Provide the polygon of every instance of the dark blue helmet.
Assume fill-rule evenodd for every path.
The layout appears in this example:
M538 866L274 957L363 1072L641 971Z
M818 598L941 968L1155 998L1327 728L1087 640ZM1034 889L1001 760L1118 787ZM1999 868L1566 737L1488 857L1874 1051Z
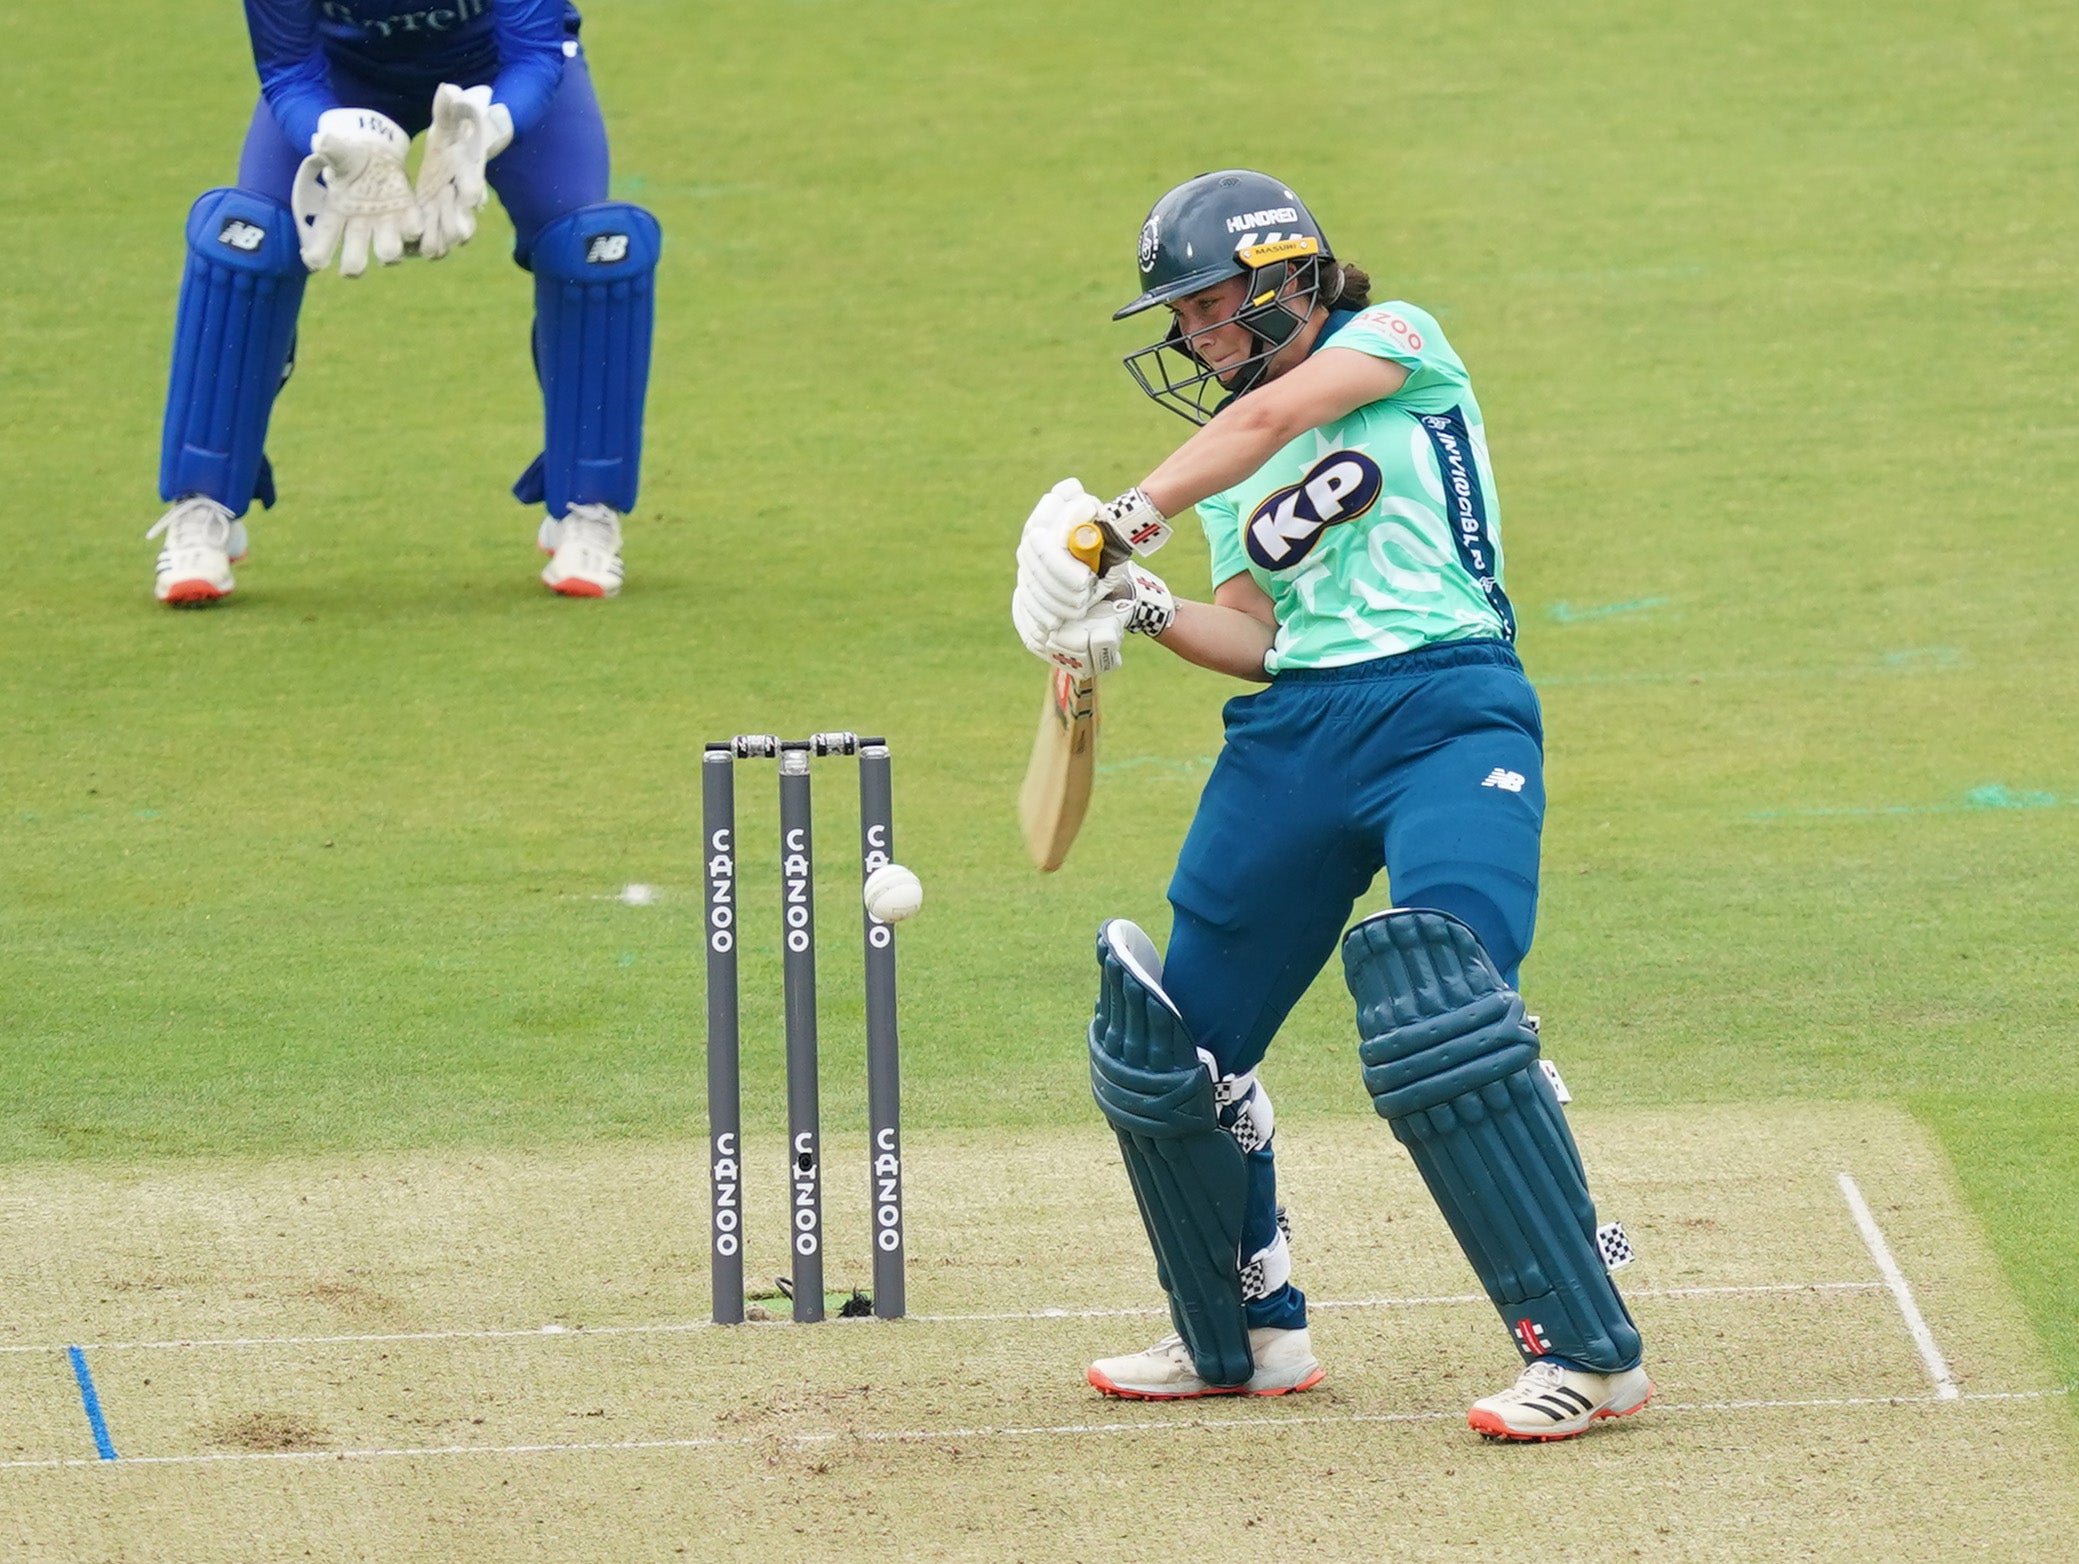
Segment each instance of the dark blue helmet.
M1113 315L1116 320L1193 295L1234 276L1249 276L1250 284L1230 322L1242 323L1258 342L1260 350L1219 376L1194 355L1174 321L1163 340L1128 355L1123 362L1147 394L1195 424L1204 424L1226 400L1259 384L1269 359L1306 323L1321 288L1323 267L1334 262L1328 241L1306 206L1281 182L1261 172L1237 169L1203 174L1170 190L1154 206L1140 232L1138 259L1143 292ZM1176 375L1165 352L1182 358Z

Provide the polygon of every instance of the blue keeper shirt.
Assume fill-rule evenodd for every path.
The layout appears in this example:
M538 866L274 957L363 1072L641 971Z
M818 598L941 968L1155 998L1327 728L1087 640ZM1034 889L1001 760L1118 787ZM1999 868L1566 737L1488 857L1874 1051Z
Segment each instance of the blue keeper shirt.
M562 79L565 39L575 34L579 13L565 0L244 0L254 56L266 102L293 146L308 149L321 113L344 106L330 79L335 67L352 77L399 92L423 91L428 102L440 82L489 86L512 115L516 135L523 135L542 119Z

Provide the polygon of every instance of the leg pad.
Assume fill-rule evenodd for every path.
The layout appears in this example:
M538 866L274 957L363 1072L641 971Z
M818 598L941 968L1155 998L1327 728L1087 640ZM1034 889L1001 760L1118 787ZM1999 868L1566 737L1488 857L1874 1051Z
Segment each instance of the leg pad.
M1214 1075L1160 984L1160 964L1147 937L1129 921L1112 920L1099 933L1100 994L1088 1041L1092 1086L1098 1105L1115 1130L1176 1326L1202 1379L1214 1386L1242 1385L1255 1372L1244 1309L1240 1251L1249 1188L1244 1152L1221 1122Z
M1469 927L1437 911L1397 909L1359 922L1343 941L1346 978L1357 1005L1364 1083L1379 1112L1409 1152L1525 1358L1555 1355L1603 1373L1629 1368L1640 1360L1640 1339L1598 1252L1595 1212L1580 1159L1552 1089L1537 1065L1538 1035L1526 1022L1522 999L1501 977Z
M545 406L544 451L513 488L523 502L545 503L550 515L561 518L572 504L599 503L625 514L632 510L637 496L654 312L654 276L661 252L661 231L655 218L642 207L610 201L583 207L543 227L530 255L536 290L534 353Z
M188 255L179 298L162 440L160 495L168 503L190 494L203 494L240 516L256 497L273 504L273 480L264 458L264 441L273 403L287 374L307 271L300 257L295 219L289 208L267 197L233 187L207 191L192 207L186 229Z

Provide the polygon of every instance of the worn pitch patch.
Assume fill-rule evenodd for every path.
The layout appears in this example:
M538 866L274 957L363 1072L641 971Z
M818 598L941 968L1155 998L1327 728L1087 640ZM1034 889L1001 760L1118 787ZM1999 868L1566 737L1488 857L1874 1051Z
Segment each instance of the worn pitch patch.
M1280 1165L1325 1384L1274 1406L1105 1403L1080 1378L1089 1358L1142 1345L1167 1330L1115 1148L1103 1130L908 1136L912 1320L707 1327L702 1149L696 1145L536 1155L472 1154L12 1172L0 1184L0 1489L29 1558L161 1553L195 1561L300 1553L525 1557L550 1527L568 1557L883 1556L895 1550L998 1560L1010 1535L1024 1557L1167 1557L1182 1536L1207 1557L1256 1557L1255 1528L1310 1559L1377 1557L1382 1524L1430 1557L1587 1556L1621 1543L1692 1558L2007 1550L2053 1556L2079 1522L2071 1427L2041 1355L1927 1135L1895 1109L1783 1107L1573 1114L1606 1218L1623 1219L1638 1257L1623 1273L1660 1392L1648 1412L1550 1449L1488 1448L1463 1426L1467 1402L1513 1377L1515 1356L1402 1153L1376 1120L1295 1117L1280 1124ZM825 1194L830 1285L866 1282L866 1186L857 1137L830 1137ZM779 1137L747 1137L750 1275L784 1268ZM1246 1470L1254 1495L1160 1533L1147 1528L1148 1498L1186 1474ZM1956 1395L1947 1400L1839 1179L1849 1173ZM89 1364L116 1461L99 1460L65 1348Z

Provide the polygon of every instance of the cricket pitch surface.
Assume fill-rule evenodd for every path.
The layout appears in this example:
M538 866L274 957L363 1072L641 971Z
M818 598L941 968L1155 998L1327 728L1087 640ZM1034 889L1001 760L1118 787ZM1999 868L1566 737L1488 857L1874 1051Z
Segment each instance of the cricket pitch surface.
M1515 1354L1398 1145L1367 1115L1280 1122L1280 1171L1325 1384L1299 1397L1156 1404L1104 1401L1081 1380L1090 1358L1145 1345L1168 1330L1116 1150L1100 1122L1074 1131L910 1132L907 1157L910 1319L709 1326L702 1145L17 1170L0 1178L0 1554L26 1560L988 1559L1497 1559L2065 1556L2079 1532L2079 1425L1928 1135L1902 1110L1801 1105L1573 1113L1604 1217L1624 1220L1639 1256L1621 1275L1659 1392L1647 1411L1559 1445L1488 1445L1464 1426L1467 1403L1513 1377ZM826 1140L826 1266L832 1287L867 1278L867 1182L859 1139ZM746 1134L750 1275L783 1269L781 1139Z

